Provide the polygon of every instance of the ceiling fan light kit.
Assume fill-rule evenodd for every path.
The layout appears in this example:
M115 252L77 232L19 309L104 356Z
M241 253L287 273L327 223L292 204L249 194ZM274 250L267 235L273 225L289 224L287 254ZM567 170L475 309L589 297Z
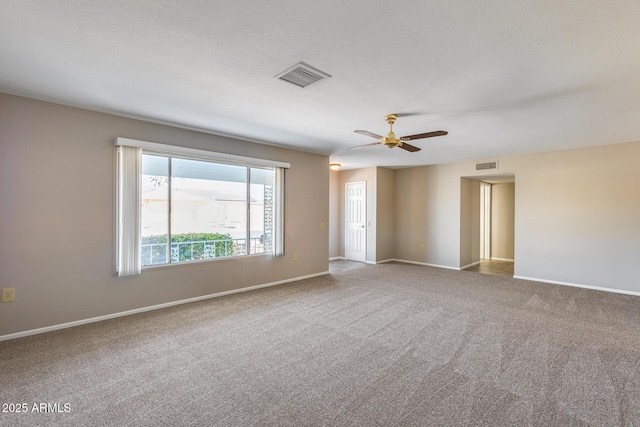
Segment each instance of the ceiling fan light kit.
M364 130L356 130L353 132L378 139L378 142L363 145L351 148L352 149L362 148L367 146L382 145L386 146L388 148L393 148L398 147L410 152L416 152L421 150L421 149L406 142L412 140L447 135L448 131L436 131L412 135L397 138L393 130L393 125L397 119L397 114L388 114L385 119L389 125L389 132L386 137Z

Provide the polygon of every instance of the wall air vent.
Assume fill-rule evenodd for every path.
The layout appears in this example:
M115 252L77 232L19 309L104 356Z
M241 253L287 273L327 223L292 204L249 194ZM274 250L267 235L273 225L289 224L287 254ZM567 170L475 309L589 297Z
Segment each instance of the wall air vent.
M303 88L308 86L311 84L323 79L332 77L330 75L321 71L302 62L300 62L274 77L288 82Z
M492 162L477 163L476 166L476 170L497 170L498 168L498 161L490 161Z

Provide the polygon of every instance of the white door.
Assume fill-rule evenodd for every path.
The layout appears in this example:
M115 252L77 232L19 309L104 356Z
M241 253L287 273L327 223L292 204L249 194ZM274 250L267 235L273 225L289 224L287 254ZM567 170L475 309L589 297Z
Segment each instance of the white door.
M352 183L346 183L345 194L346 201L345 220L346 224L345 243L345 258L350 260L366 262L366 182L354 182Z

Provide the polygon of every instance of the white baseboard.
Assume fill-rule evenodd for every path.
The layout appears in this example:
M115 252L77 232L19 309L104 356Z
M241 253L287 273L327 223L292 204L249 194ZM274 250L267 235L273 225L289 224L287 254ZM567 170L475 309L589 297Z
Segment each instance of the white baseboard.
M0 336L0 341L5 341L58 330L116 318L174 306L223 296L238 293L279 285L292 282L329 274L329 270L324 272L318 273L253 286L232 290L181 300L125 311L66 323L14 333Z
M333 257L329 258L329 261L342 260L346 260L346 258L341 256L336 256L338 257Z
M365 260L365 263L371 265L375 265L376 263L376 261L373 261Z
M420 265L434 267L447 269L454 270L460 270L460 268L458 267L446 266L442 265L434 264L419 262L412 261L399 259L394 259L390 260L393 261L410 264Z
M494 257L491 257L491 260L501 261L514 262L514 259L510 259Z
M460 267L460 270L464 270L468 268L472 267L481 263L481 261L478 261L471 263L467 265Z
M601 291L617 293L638 296L640 296L640 292L631 291L612 288L601 287L595 286L578 284L574 283L566 282L551 280L522 276L518 276L514 275L513 278L518 279L552 284L582 288Z

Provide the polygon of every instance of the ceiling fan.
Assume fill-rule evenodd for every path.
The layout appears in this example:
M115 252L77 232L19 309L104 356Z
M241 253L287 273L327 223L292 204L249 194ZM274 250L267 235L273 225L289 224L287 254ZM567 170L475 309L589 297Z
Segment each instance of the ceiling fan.
M352 149L357 149L369 146L383 145L389 148L398 147L410 152L420 151L421 149L415 146L409 144L405 141L448 135L448 131L435 131L396 138L396 137L393 131L393 125L397 118L397 114L390 114L384 117L390 127L390 130L386 137L364 130L356 130L353 132L363 135L372 137L378 139L378 142L363 145L351 148Z

